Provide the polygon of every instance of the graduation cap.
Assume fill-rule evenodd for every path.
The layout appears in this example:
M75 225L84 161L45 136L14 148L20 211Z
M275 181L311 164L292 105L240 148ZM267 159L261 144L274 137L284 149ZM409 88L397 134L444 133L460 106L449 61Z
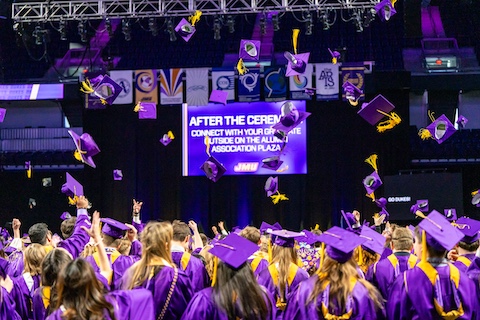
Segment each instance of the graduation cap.
M359 115L369 123L369 124L374 125L381 121L385 116L389 116L388 113L395 109L395 106L384 97L381 95L377 95L374 99L367 103L363 103L361 109L356 113Z
M243 59L243 61L259 61L260 51L261 45L261 41L257 40L246 40L242 39L240 42L239 57L241 59Z
M111 105L121 92L123 90L122 87L113 80L107 75L99 76L91 80L87 79L81 83L81 87L80 91L95 97L99 98L103 104L107 104Z
M202 165L200 168L206 174L207 178L213 181L213 182L217 182L223 175L226 171L226 169L217 159L212 156L210 156Z
M287 134L296 127L312 113L299 111L293 103L288 101L282 105L281 110L281 114L280 121L276 124L271 127L277 130L283 131L286 135Z
M73 131L68 129L68 132L72 138L75 144L76 148L75 155L74 153L76 159L96 169L96 166L92 158L94 156L100 152L100 150L90 134L84 133L80 136Z
M175 137L172 132L173 131L169 131L165 134L164 134L160 140L161 143L165 146L166 146L172 142Z
M303 232L301 233L291 231L283 229L281 230L273 230L268 232L273 236L275 236L273 240L272 238L272 243L278 246L287 247L294 247L295 239L304 237L305 235Z
M423 219L419 224L419 228L426 233L426 241L428 245L439 251L446 250L450 250L464 237L463 233L453 226L450 223L444 216L437 211L433 210L428 216L420 215ZM422 261L424 258L422 255Z
M32 176L32 168L33 168L31 164L31 161L25 161L25 168L27 176L27 177L29 180Z
M175 27L175 31L183 38L187 43L196 31L196 28L191 24L184 18L182 18L178 25Z
M357 106L360 98L363 93L359 88L347 80L342 86L345 96L345 97L349 103L353 106Z
M113 219L109 218L103 218L99 220L103 223L102 229L102 233L111 237L115 239L119 239L123 237L125 233L125 231L130 229L125 224Z
M217 257L226 264L235 269L236 269L243 265L254 252L258 251L258 246L250 241L240 236L235 233L230 233L228 236L221 240L217 241L209 251L213 255Z
M428 212L429 210L429 203L427 199L423 199L421 200L417 200L415 204L411 206L410 211L415 214L417 210L418 211L423 212Z
M470 244L480 239L480 221L466 217L461 217L461 218L457 220L455 224L453 224L457 229L461 231L464 235L463 239L460 241Z
M49 178L43 178L42 181L42 186L45 187L51 187L52 185L52 178L48 177Z
M66 183L62 185L61 192L67 195L68 197L73 198L76 196L80 196L84 195L84 193L83 186L67 172L66 175Z
M478 190L473 192L472 193L472 198L471 203L477 207L480 207L480 192L479 192L480 190Z
M61 216L60 217L61 220L67 220L73 217L71 215L69 212L63 212Z
M383 183L377 171L373 171L371 174L364 178L363 183L364 186L367 192L367 194L371 194L372 193L382 185Z
M288 77L302 74L305 72L308 62L310 54L309 52L305 53L298 54L297 51L298 38L300 31L299 29L292 29L292 36L293 48L294 54L288 52L284 52L284 56L288 62L286 73L285 75Z
M468 123L468 119L462 115L458 116L458 118L456 122L461 128L465 128L466 124Z
M455 221L457 220L457 216L456 209L452 208L448 208L450 209L444 209L444 214L447 220L451 222Z
M115 181L119 181L123 179L123 175L122 170L118 169L114 169L113 172L113 178Z
M365 242L367 239L363 238L352 232L341 228L336 226L335 226L318 236L318 240L322 242L326 245L326 252L329 257L334 260L338 261L340 263L344 263L351 259L354 249Z
M228 93L227 91L219 90L212 90L211 95L210 93L209 101L212 102L220 103L224 105L228 104L227 103Z
M374 7L374 8L377 12L379 16L382 21L386 21L390 20L391 17L396 14L396 10L395 10L391 0L383 0Z
M267 197L269 197L278 192L278 177L269 177L266 182L264 188L267 194Z
M138 118L141 119L157 119L157 107L155 102L138 102L134 109L135 112L138 112Z
M272 170L277 170L283 163L279 156L271 156L273 157L269 157L262 159L262 168L264 168Z
M265 222L262 222L260 228L259 227L260 233L268 232L269 228L271 230L281 230L283 229L281 225L277 222L273 225L271 225Z
M351 231L353 231L356 227L358 224L358 222L353 214L354 213L348 212L343 211L345 210L341 210L341 213L348 227L347 229Z
M312 245L317 242L318 242L318 235L316 235L309 231L304 229L302 232L304 235L303 237L296 239L299 241L304 242L307 244Z
M445 141L457 131L454 126L446 116L443 114L436 119L429 125L424 129L420 129L419 134L422 140L427 140L425 139L431 138L435 140L439 145ZM433 113L429 112L430 119L433 119Z
M0 108L0 123L4 122L4 120L6 113L7 110L4 108Z
M33 198L29 198L28 205L30 209L34 209L32 208L36 206L36 200Z
M369 227L364 225L361 229L360 237L365 238L366 240L362 245L362 247L364 247L368 249L381 255L384 251L385 247L386 238L381 234L373 230Z
M335 64L336 64L341 56L340 52L336 51L332 51L329 47L328 50L330 54L332 57L332 63Z
M380 208L386 208L387 203L387 199L385 197L381 197L381 198L375 200L375 204Z

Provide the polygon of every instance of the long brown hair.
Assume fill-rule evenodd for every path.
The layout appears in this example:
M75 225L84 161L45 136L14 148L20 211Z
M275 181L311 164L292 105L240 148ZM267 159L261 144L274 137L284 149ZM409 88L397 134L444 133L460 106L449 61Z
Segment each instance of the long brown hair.
M150 277L153 271L154 274L160 270L162 266L153 266L149 265L152 260L156 258L161 258L173 265L170 248L171 241L173 237L173 230L172 225L168 222L149 222L145 227L141 234L140 239L143 246L141 259L131 267L130 272L133 272L126 285L126 289L132 289L141 286Z
M45 247L37 243L33 243L26 248L24 252L24 273L30 273L31 276L33 276L41 274L42 267L42 263L47 253L46 252Z
M232 268L219 260L216 279L213 289L213 297L215 304L227 314L229 320L234 320L240 318L250 320L266 320L272 311L272 306L267 306L265 301L266 293L262 291L256 280L252 270L248 263L244 263L237 269Z
M69 320L103 320L106 311L112 320L116 320L114 313L114 306L105 299L102 288L97 279L92 266L86 261L80 258L69 263L60 273L57 284L58 299L56 307L58 309L62 304L66 310L62 313L62 319Z
M279 293L281 301L284 302L286 301L286 290L288 275L289 268L291 263L296 264L298 259L297 252L294 247L285 247L274 245L272 253L272 259L271 264L275 264L278 263L278 281Z
M377 289L370 283L359 276L354 259L352 258L343 264L327 256L325 256L324 262L317 278L316 279L314 288L308 300L308 303L315 302L322 292L326 282L330 285L329 298L330 303L329 308L335 308L335 303L339 306L343 313L347 312L346 307L347 299L351 293L350 288L350 281L353 277L364 286L368 291L369 298L373 301L377 309L383 308L383 298ZM319 311L319 315L322 311L321 308L317 308Z
M371 265L372 265L380 259L380 255L372 251L364 249L363 247L359 246L355 251L354 255L356 262L357 260L358 265L363 272L366 273ZM360 255L358 250L362 250L362 254ZM360 261L360 257L362 257L362 261Z

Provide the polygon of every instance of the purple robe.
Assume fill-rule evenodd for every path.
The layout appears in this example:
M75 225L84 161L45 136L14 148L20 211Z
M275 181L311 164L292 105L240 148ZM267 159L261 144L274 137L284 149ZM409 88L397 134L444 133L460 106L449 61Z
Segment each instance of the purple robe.
M142 245L140 241L136 239L132 242L129 254L131 256L136 256L140 258L142 254Z
M322 299L322 293L312 301L310 301L310 296L319 277L315 274L309 279L301 283L295 292L290 296L284 316L284 319L293 320L300 320L309 319L314 320L319 319L324 319L321 309ZM352 311L351 320L358 319L372 320L377 319L384 319L384 309L376 309L373 301L369 298L368 291L362 283L357 281L351 293L352 301L351 307ZM343 311L337 311L337 315L341 315ZM330 313L336 312L331 310L330 309Z
M80 254L84 249L85 245L89 242L90 236L80 227L84 226L88 229L92 226L86 209L77 209L77 219L75 223L74 230L72 234L69 238L58 243L56 247L62 248L68 251L72 255L73 259L78 258Z
M33 319L36 320L45 320L45 319L47 315L47 309L44 304L43 299L43 286L41 286L34 292L32 300L33 308Z
M453 262L454 266L455 266L462 272L466 273L469 266L468 266L464 263L459 260ZM466 254L462 256L466 258L471 262L473 261L475 257L475 253L470 253L472 254Z
M24 265L23 252L19 250L16 250L10 254L8 258L9 263L7 267L6 272L12 279L22 275L22 274L24 270Z
M183 271L178 269L178 276L176 284L173 290L169 304L164 317L164 320L175 320L181 317L193 295L193 291L188 277ZM150 290L153 294L153 298L155 310L155 317L159 316L165 304L167 296L171 286L175 271L172 267L163 266L154 276L143 283L141 287ZM123 281L123 285L128 284L136 266L132 266L125 275Z
M155 320L153 301L151 292L145 289L137 289L129 291L123 291L123 290L110 293L105 297L114 307L114 313L117 320ZM62 315L64 311L61 307L55 311L49 316L48 315L47 320L63 320ZM104 319L109 320L111 319L106 311Z
M24 274L14 279L13 278L14 286L10 294L16 303L15 309L22 319L33 319L33 308L32 301L35 290L40 286L40 275L36 275L32 277L28 274ZM29 282L33 280L33 283L29 289L26 278Z
M210 286L210 279L205 267L201 260L186 252L172 251L172 259L175 264L189 277L193 292L197 292L209 286ZM182 261L181 262L183 256L187 257L183 258L189 261L184 270L183 266Z
M389 320L403 319L416 320L424 320L443 319L437 312L434 305L434 287L423 271L418 266L405 272L403 277L398 277L394 282L391 288L387 304L387 315ZM460 272L460 278L458 291L458 295L463 307L464 315L456 319L475 319L478 315L478 299L475 294L475 283L464 273ZM452 288L452 284L450 278L450 273L448 265L442 265L435 268L439 275L439 281L442 293L445 312L457 309ZM408 294L405 287L404 276L407 282Z
M384 259L388 257L389 255L393 254L393 252L391 248L387 247L385 247L383 252L382 253L380 258L379 261Z
M196 293L188 305L181 319L184 320L228 320L227 314L221 309L217 306L212 296L213 292L213 288L207 288L197 293ZM267 319L275 320L275 303L270 295L265 291L265 296L264 298L268 308L269 308L269 313Z
M252 269L255 277L258 278L258 277L263 270L268 268L269 264L268 260L260 257L258 256L253 256L248 259L248 263L252 266ZM253 259L258 259L256 258L260 258L260 260L256 267L253 266L252 263L255 260Z
M0 287L0 319L5 320L23 320L27 318L21 318L18 314L15 309L15 302L12 296L8 293L6 289L2 287Z

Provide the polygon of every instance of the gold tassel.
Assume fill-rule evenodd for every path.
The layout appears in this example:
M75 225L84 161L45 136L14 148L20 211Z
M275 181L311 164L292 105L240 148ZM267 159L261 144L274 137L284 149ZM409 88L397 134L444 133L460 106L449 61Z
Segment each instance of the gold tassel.
M432 138L431 132L429 130L422 128L421 128L418 133L419 137L423 140L428 140L426 139Z
M278 204L279 201L284 200L289 200L289 198L284 194L280 194L277 190L277 194L275 194L270 196L272 199L273 204Z
M337 63L337 59L338 58L334 57L332 59L332 64L336 64Z
M352 106L354 106L354 107L358 105L359 101L359 99L355 100L356 99L348 99L349 104Z
M144 111L143 107L141 106L141 102L138 102L135 106L133 111L136 112Z
M390 113L392 114L387 114L382 111L378 110L377 111L389 117L389 119L385 121L383 121L377 124L377 131L380 133L386 132L385 131L393 128L397 125L401 123L401 118L394 112Z
M358 245L357 249L358 253L358 264L361 268L363 266L364 262L363 255L363 251L360 245L359 247Z
M193 28L200 19L201 14L202 16L202 12L198 10L197 9L193 15L188 17L188 20L192 26Z
M325 258L325 243L322 242L321 244L320 259L319 265L318 274L320 274L320 272L323 266Z
M426 262L427 260L427 247L426 234L425 230L422 230L422 253L421 260L422 262Z
M372 154L372 155L364 161L369 164L370 164L375 171L378 172L377 162L378 158L378 155L376 154Z
M72 197L68 197L68 201L69 205L76 205L78 198L79 197L75 195L72 199Z
M435 113L433 111L429 110L428 113L428 115L431 121L434 122L436 120L434 116Z
M242 58L240 58L237 64L237 67L236 67L239 74L239 75L243 75L247 73L248 71L248 69L246 68Z
M94 90L88 78L86 80L81 82L81 86L80 91L84 93L89 94L94 92Z
M214 287L216 283L217 276L218 264L218 257L215 256L214 259L213 273L212 278L212 282L211 286Z
M471 195L472 197L476 195L479 191L480 190L476 190L476 191L471 192Z
M392 5L393 8L394 6L397 1L398 0L390 0Z
M298 54L297 52L298 38L300 31L300 29L293 29L292 35L292 39L293 47L294 54Z
M313 227L312 231L315 230L320 230L319 225L320 224L316 224L314 228Z
M271 263L273 258L273 254L272 241L271 236L270 234L270 238L268 242L268 262Z
M204 143L206 146L206 152L209 157L210 157L210 140L208 135L207 136L206 135L204 139Z
M173 131L169 131L168 130L167 135L171 140L175 139L175 137L173 133L171 132Z
M375 196L373 191L372 193L368 194L365 195L370 198L371 198L374 203L375 199Z
M30 166L28 170L27 168L26 174L27 172L27 177L29 180L32 176L32 169Z

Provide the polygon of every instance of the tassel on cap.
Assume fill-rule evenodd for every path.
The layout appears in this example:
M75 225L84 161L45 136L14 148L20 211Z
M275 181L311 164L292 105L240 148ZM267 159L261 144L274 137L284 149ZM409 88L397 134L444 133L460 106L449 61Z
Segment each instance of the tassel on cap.
M247 73L248 71L248 69L246 67L242 58L240 58L238 62L236 67L239 74L239 75L243 75Z
M369 164L370 164L375 171L378 172L377 162L378 158L378 155L376 154L372 154L372 155L364 161Z
M209 157L211 156L210 153L210 141L209 136L205 136L204 141L205 146L206 144L206 152Z
M292 39L293 47L294 54L298 54L297 49L298 42L298 38L300 31L300 29L293 29L292 35Z
M80 91L84 93L89 94L94 92L94 90L89 80L90 79L87 79L81 82L81 86Z
M386 132L385 131L393 128L397 125L401 123L401 118L394 111L390 114L384 113L383 111L377 110L379 112L387 116L390 119L381 122L377 124L377 131L380 133Z
M217 276L218 264L218 257L215 256L214 259L214 265L213 269L212 282L211 286L214 287L216 283Z
M198 21L199 21L202 14L202 12L198 10L197 9L193 15L188 17L188 20L192 26L193 28Z

